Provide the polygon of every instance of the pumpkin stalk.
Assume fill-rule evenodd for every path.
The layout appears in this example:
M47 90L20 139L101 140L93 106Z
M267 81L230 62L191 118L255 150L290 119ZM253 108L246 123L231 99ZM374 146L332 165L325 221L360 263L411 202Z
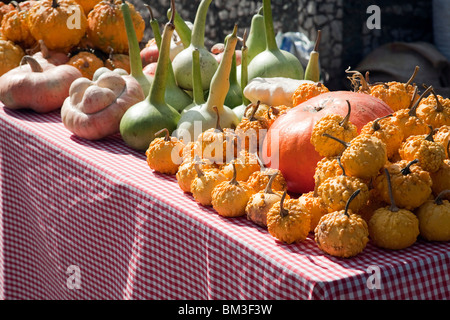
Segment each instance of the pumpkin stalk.
M281 198L280 203L280 214L282 218L286 217L289 213L289 211L288 210L284 208L284 201L286 197L287 194L287 190L285 190Z
M350 117L351 113L351 105L349 101L350 100L346 100L348 107L348 111L346 115L343 120L339 123L339 125L345 128L347 127Z
M398 212L399 210L399 209L396 204L393 196L391 180L389 172L387 168L384 168L384 171L386 175L388 186L389 196L391 205L389 209L392 212Z
M256 120L255 115L260 105L260 101L258 100L256 104L253 108L252 112L250 116L249 121L257 121L257 118Z
M432 142L434 142L433 136L434 132L434 130L431 125L428 125L429 129L430 129L430 133L425 137L425 140Z
M344 213L348 218L349 216L348 211L350 203L355 199L353 198L356 198L360 192L361 190L359 189L355 191L350 197L347 202L345 206Z
M343 173L341 174L344 176L346 176L346 173L344 168L341 162L341 157L339 157L337 158L338 164L340 167Z
M204 176L204 172L201 170L200 166L201 162L197 161L194 163L194 167L198 177L200 177Z
M22 65L26 63L29 65L33 73L34 72L43 72L43 68L42 67L37 60L30 56L24 56L21 61L20 65Z
M444 196L448 193L450 193L450 189L446 189L446 190L441 191L435 199L434 202L437 205L443 205L443 198L442 200L443 196Z
M274 194L272 187L273 182L275 179L278 173L279 172L276 172L272 174L271 173L269 181L266 187L265 188L264 193L269 194Z
M372 129L375 131L377 131L381 129L381 125L380 127L379 122L380 121L389 117L391 117L394 115L390 114L379 118L375 120L374 121L372 125Z
M359 82L361 87L362 87L362 91L367 92L371 91L368 83L365 77L358 71L356 71L350 70L350 66L345 72L353 75L350 77L349 78L352 83L354 87L354 89L356 92L359 86L359 85L357 85L359 78Z
M167 128L164 128L155 133L155 136L159 136L161 133L165 133L164 141L165 140L167 142L171 140L170 138L170 134Z
M416 112L417 108L419 105L421 101L433 88L430 86L421 94L419 98L410 109L409 114L411 116L416 116ZM414 96L412 100L413 102L414 100ZM417 91L417 88L416 89Z
M322 135L326 137L330 138L342 144L345 148L350 147L350 143L348 142L346 142L342 140L327 133L323 133Z
M59 2L58 4L57 0L52 0L52 7L56 9L57 8L59 7Z
M412 82L416 76L418 72L419 68L419 66L416 66L414 71L412 75L405 85L405 88L409 88L408 87Z
M229 182L230 185L233 185L238 186L239 184L236 178L237 176L237 172L235 163L234 160L232 164L233 168L233 174L232 178Z
M444 111L444 107L443 106L439 100L439 99L434 89L432 89L431 92L434 96L436 101L436 112L442 112Z
M417 160L416 158L415 160L413 160L406 165L405 168L402 169L401 172L403 175L407 175L411 173L410 167L415 164L419 162L418 158Z

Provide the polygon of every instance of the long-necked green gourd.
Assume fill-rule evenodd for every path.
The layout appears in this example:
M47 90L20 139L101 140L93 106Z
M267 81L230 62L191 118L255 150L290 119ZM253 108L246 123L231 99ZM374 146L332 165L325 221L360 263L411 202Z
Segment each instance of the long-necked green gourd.
M319 53L318 49L320 42L321 36L321 32L319 29L317 32L317 36L314 48L313 49L310 54L310 58L307 65L305 72L305 76L304 79L306 80L310 80L315 82L319 82L320 78L320 72Z
M243 38L243 44L241 48L241 75L240 73L241 81L240 79L242 94L242 104L232 109L237 116L240 121L244 116L247 106L251 103L249 99L244 96L244 90L248 83L248 75L247 71L248 61L248 49L246 37L246 29Z
M265 50L254 57L248 65L248 75L249 81L257 77L265 78L280 77L302 80L304 76L303 67L297 57L291 53L287 51L279 49L276 42L272 16L271 1L269 0L263 0L264 18L267 44Z
M233 32L226 43L223 57L212 79L208 97L205 103L199 106L194 107L182 114L178 124L177 130L172 134L175 136L187 142L196 140L201 133L208 129L216 127L217 115L213 107L216 107L220 117L220 126L223 128L235 128L239 122L239 120L234 112L228 107L224 105L225 98L229 89L229 79L232 61L232 57L234 53L237 42L237 26L235 26Z
M142 61L140 55L140 49L136 34L132 20L128 4L124 1L122 1L121 8L123 14L124 22L128 40L129 48L130 71L130 75L134 77L138 81L142 88L145 95L147 95L149 91L152 82L152 78L148 76L143 73Z
M218 63L211 52L206 48L204 39L206 18L207 12L212 0L202 0L199 5L194 22L191 37L191 42L188 48L185 49L176 55L172 62L174 72L177 83L182 89L190 91L193 89L192 78L192 52L196 47L199 51L200 55L200 61L202 77L202 86L203 90L208 90L213 76L218 67Z
M263 7L261 7L257 13L253 15L250 27L250 29L247 41L248 53L248 63L258 54L262 52L266 49L267 45L265 28L263 12Z
M180 112L192 103L192 98L182 89L177 85L175 78L171 61L169 61L165 95L165 99L168 104ZM149 10L150 14L150 25L154 35L155 41L159 50L161 46L161 32L159 26L159 22L154 17L152 11L148 5L146 5Z
M194 107L199 106L205 103L204 91L202 89L200 64L199 57L199 53L198 49L192 50L193 60L192 68L193 80L193 89L192 93L193 97L193 102L180 113L183 114Z
M190 47L189 46L191 42L191 33L192 31L186 23L176 11L175 13L175 17L174 21L176 33L177 33L184 47L185 48ZM167 16L170 19L172 13L172 9L168 9Z
M242 90L237 78L236 51L233 55L231 69L229 79L230 85L225 101L225 105L232 109L242 104ZM225 40L225 44L226 43L228 36Z
M166 103L165 96L166 83L170 58L170 46L171 40L175 27L173 22L174 14L166 25L163 31L160 52L154 78L148 96L142 101L130 107L123 116L120 123L120 132L123 139L131 148L142 151L146 150L155 137L155 133L166 127L171 132L176 128L180 115L174 108ZM174 1L171 4L175 13Z

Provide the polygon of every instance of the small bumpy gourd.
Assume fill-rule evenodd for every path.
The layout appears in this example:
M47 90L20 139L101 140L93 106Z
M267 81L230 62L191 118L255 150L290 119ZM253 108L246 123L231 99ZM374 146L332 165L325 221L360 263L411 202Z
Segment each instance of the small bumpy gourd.
M319 187L321 183L328 179L328 178L337 176L343 174L342 168L340 162L340 157L325 157L318 161L316 166L314 174L315 188Z
M367 203L369 196L369 189L366 183L365 183L359 178L346 175L345 170L341 165L342 174L337 176L331 177L325 180L317 189L317 193L318 197L321 197L322 201L329 212L338 211L342 210L346 207L349 200L356 190L360 190L357 196L353 199L349 205L349 209L356 213Z
M211 195L213 190L217 185L226 180L226 178L220 171L216 170L202 170L197 162L195 168L197 175L191 182L190 190L195 200L199 203L205 206L212 206L212 197Z
M445 159L442 163L440 167L437 171L430 173L430 176L432 180L432 190L434 195L436 196L442 192L447 189L450 189L450 159ZM447 146L447 154L449 153L450 145L450 141L448 141ZM450 200L450 195L446 195L447 199Z
M431 86L431 94L426 98L422 99L420 103L417 108L417 116L425 123L430 126L434 128L438 128L445 125L450 125L450 99L437 95Z
M245 208L250 198L254 193L253 189L249 187L246 183L242 181L238 182L236 178L236 169L234 165L234 174L231 180L219 183L212 191L211 196L211 204L218 214L225 217L237 217L245 215Z
M309 215L311 219L310 224L310 232L314 232L315 228L322 217L329 212L321 197L318 196L316 190L307 193L303 193L299 198L300 205L302 206L304 211Z
M352 200L359 194L359 190L356 190L350 197L344 210L337 211L326 214L320 220L315 229L315 241L321 250L330 255L338 257L347 258L355 256L361 253L365 248L369 240L369 232L367 224L363 218L349 210L349 206Z
M248 178L247 183L257 192L264 190L269 182L271 175L275 175L274 181L270 184L273 191L279 191L284 192L287 188L287 184L285 179L282 173L279 169L271 168L266 168L258 156L257 158L259 163L260 169L251 173L251 174Z
M443 191L437 196L435 200L429 200L419 207L416 213L419 223L420 236L429 241L450 241L450 202L447 200L443 200L443 195L450 193L450 189L448 189Z
M373 135L378 138L385 143L387 151L387 155L389 159L397 153L400 146L403 140L402 132L392 119L392 115L387 115L389 116L382 117L368 123L361 129L361 134L369 134Z
M402 160L385 166L385 169L388 170L389 176L389 181L385 173L381 174L375 178L373 183L374 187L377 191L380 198L387 203L391 203L391 195L393 198L397 206L406 209L411 210L419 206L427 200L431 194L432 181L429 173L425 171L416 163L420 162L416 159L411 161ZM389 190L389 182L392 186L392 191Z
M275 238L282 242L289 244L305 241L309 233L311 217L303 210L298 199L289 199L285 200L287 195L287 191L284 191L283 195L280 200L274 204L267 214L267 224L268 232Z
M387 160L387 153L386 146L380 139L368 134L360 134L348 143L334 137L325 133L326 136L342 143L346 147L340 158L342 165L348 175L357 177L365 180L373 177L377 175L379 171L385 164Z
M317 121L313 128L311 135L311 142L314 146L316 151L323 157L331 157L340 155L345 150L345 145L337 141L330 140L326 135L331 135L347 143L357 136L357 127L349 121L351 110L350 102L347 99L348 108L348 112L345 117L335 114L329 114Z
M421 135L411 136L403 142L399 150L399 154L401 159L411 161L415 159L419 159L419 165L425 170L430 172L434 172L438 170L446 156L446 152L443 146L439 143L434 141L433 136L434 130L430 126L430 133L427 135Z
M249 200L246 206L245 211L247 219L262 227L267 227L267 213L272 207L275 203L280 201L282 196L282 192L273 190L272 185L278 175L278 171L270 175L268 173L266 177L270 177L265 189L260 190L252 195Z
M235 170L236 172L236 179L239 181L247 181L253 173L261 170L257 155L254 153L250 153L245 150L241 150L235 159L222 166L222 173L230 180L234 175Z
M450 126L442 126L438 128L437 127L433 137L434 141L435 141L441 144L446 150L446 158L449 159L450 157L448 146L448 145L450 141Z
M235 130L238 141L238 146L242 148L251 152L256 152L259 150L259 146L261 145L269 126L268 122L263 118L256 118L255 115L259 107L260 103L259 100L253 108L250 117L245 117L240 121Z
M171 137L169 131L165 128L155 133L155 136L159 136L162 132L166 135L162 138L160 137L155 139L150 143L149 147L146 151L146 157L147 163L152 170L162 173L171 175L176 174L179 166L182 160L182 152L184 145L181 141L174 137Z
M406 209L402 209L398 208L392 194L393 189L391 183L389 171L386 167L384 170L388 184L390 197L390 207L383 207L376 210L373 214L368 223L369 229L369 235L372 241L376 246L387 249L397 250L406 248L415 243L419 234L419 220L412 212Z
M308 82L304 82L299 85L292 96L292 104L293 106L297 106L302 103L310 99L323 93L325 93L329 92L329 89L324 85L320 82L314 82L312 83Z
M217 173L219 170L215 164L210 161L206 159L201 159L199 157L185 158L181 164L180 164L176 173L176 178L180 189L184 192L191 193L191 186L192 182L197 176L197 172L195 169L195 165L198 164L200 169L202 172L206 170L215 170Z

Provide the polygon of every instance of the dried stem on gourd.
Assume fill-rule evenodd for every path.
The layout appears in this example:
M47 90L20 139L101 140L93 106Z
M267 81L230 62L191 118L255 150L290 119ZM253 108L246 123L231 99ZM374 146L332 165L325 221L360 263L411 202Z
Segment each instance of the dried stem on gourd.
M56 8L55 9L59 7L60 6L58 2L56 1L58 0L52 0L52 8Z
M344 118L339 124L341 127L347 128L351 113L351 105L349 101L350 100L346 100L348 107L348 111L345 117Z
M280 203L280 214L282 218L286 217L289 213L289 211L288 210L284 208L284 201L286 197L287 194L287 190L285 190L281 198Z
M402 176L403 175L407 175L411 173L410 167L415 164L419 162L419 160L417 159L415 159L411 161L404 167L406 168L401 169Z
M271 174L267 186L265 188L264 193L269 194L274 194L272 187L273 182L278 174L278 172L274 172L276 173Z
M20 63L20 65L23 65L27 63L30 67L32 72L43 72L43 68L42 67L37 60L30 56L27 55L23 57Z
M408 114L410 115L408 116L412 116L416 117L416 112L417 108L419 105L421 101L425 96L426 95L432 90L432 87L430 86L421 94L419 98L410 109ZM412 99L412 103L414 101L415 95L414 95ZM417 91L417 87L416 86L415 92Z
M430 129L430 133L425 137L425 140L432 142L434 142L433 135L435 131L434 130L432 126L430 125L428 125L429 129Z
M198 177L202 177L204 176L204 172L201 170L200 166L201 162L200 161L196 161L195 163L194 161L194 167Z
M155 133L155 136L157 136L164 132L165 134L164 140L166 141L170 141L171 140L170 138L170 134L168 129L166 128L164 128Z
M412 75L405 85L405 89L407 89L409 85L411 85L412 82L416 76L419 70L419 66L416 66L414 71Z
M249 121L257 121L257 118L256 120L255 115L260 105L260 101L258 100L256 104L253 108L253 109L249 118Z
M344 213L348 218L349 216L348 211L350 203L355 199L353 198L356 198L360 192L361 190L359 189L355 191L350 197L347 202L345 206Z
M361 86L361 91L366 92L370 92L370 88L368 83L363 75L358 71L356 71L350 70L350 66L345 72L353 75L347 78L350 80L353 87L354 91L358 91Z
M346 176L346 173L344 168L341 162L341 157L337 157L338 164L340 167L342 171L342 175L345 176Z
M441 191L435 199L434 202L437 205L443 205L443 196L449 193L450 193L450 189L446 189L446 190Z
M324 133L321 135L332 139L342 144L345 148L350 147L351 144L333 136L327 133Z
M389 172L387 168L384 168L384 171L386 175L388 187L389 196L391 205L389 209L392 212L398 212L399 210L399 209L396 204L394 199L393 194L391 180Z
M238 186L239 184L236 178L237 178L237 173L235 161L232 162L233 170L233 174L232 178L229 182L230 185L233 185Z
M375 131L377 131L381 129L381 125L380 127L379 122L380 121L389 117L391 117L394 115L391 114L378 118L375 120L374 121L372 125L372 129Z

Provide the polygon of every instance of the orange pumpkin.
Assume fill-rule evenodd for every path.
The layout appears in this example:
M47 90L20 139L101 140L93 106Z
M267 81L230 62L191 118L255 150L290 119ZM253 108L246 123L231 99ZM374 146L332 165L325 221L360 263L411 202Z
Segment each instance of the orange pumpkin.
M104 62L98 57L93 53L84 51L78 53L69 59L68 64L73 66L77 68L82 73L83 77L93 80L93 76L96 70L104 66Z

